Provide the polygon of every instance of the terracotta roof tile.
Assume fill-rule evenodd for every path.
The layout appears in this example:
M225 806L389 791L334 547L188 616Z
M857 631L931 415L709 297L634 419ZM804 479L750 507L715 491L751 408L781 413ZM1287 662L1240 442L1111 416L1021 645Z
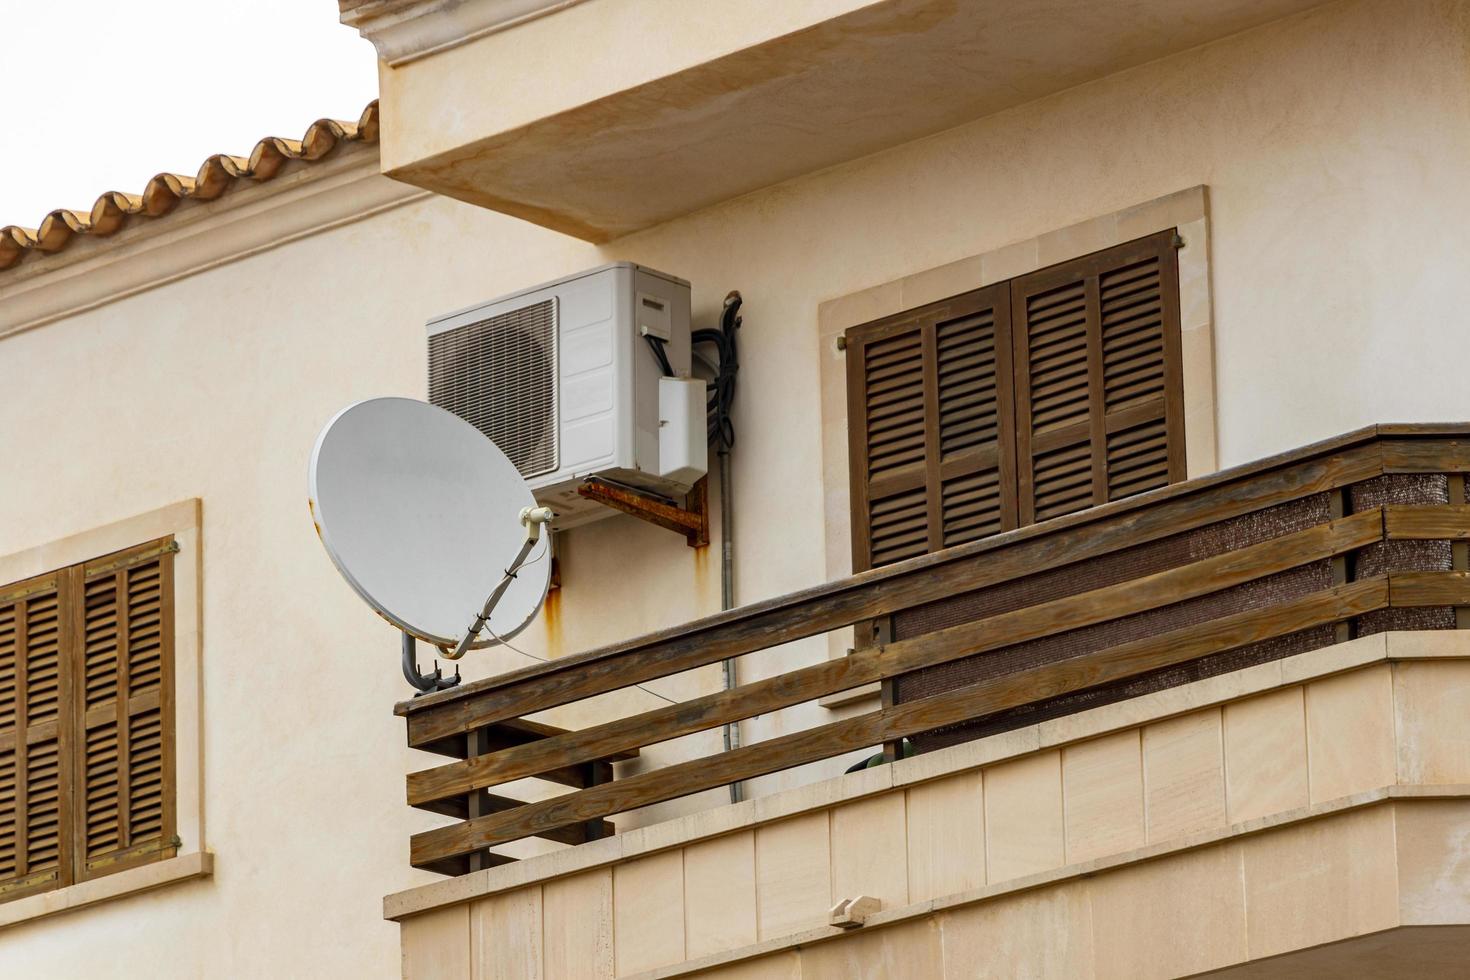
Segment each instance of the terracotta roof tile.
M377 143L379 134L378 101L369 103L356 122L325 119L310 124L301 140L270 137L260 140L247 158L221 154L207 158L194 177L163 172L150 180L140 195L113 191L99 196L89 212L62 209L49 212L35 230L12 225L0 227L0 273L17 266L31 253L54 253L67 248L78 236L107 237L142 218L157 218L170 213L182 200L212 201L242 181L262 182L271 180L290 161L314 162L328 156L341 142Z

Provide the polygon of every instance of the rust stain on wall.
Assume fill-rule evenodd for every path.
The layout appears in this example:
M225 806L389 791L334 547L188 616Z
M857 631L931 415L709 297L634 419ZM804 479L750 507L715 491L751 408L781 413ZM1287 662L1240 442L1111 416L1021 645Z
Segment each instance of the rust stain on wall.
M693 573L696 595L702 600L708 592L710 572L710 553L712 549L710 545L705 545L693 549Z
M543 607L542 613L546 636L546 654L550 659L562 655L563 638L560 606L563 588L548 590Z

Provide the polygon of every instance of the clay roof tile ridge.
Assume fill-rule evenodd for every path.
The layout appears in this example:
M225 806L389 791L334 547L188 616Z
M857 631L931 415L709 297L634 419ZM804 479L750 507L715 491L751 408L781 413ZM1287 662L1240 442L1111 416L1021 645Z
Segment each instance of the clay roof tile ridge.
M213 201L242 181L267 182L293 161L312 163L326 158L344 142L371 144L378 142L378 101L371 101L356 121L321 119L309 125L300 140L277 137L261 138L247 157L219 154L207 158L194 176L163 172L150 179L138 195L111 190L98 197L89 211L59 209L49 212L35 229L14 225L0 226L0 274L18 265L32 253L59 253L81 236L97 238L114 235L135 220L159 218L169 213L185 200Z

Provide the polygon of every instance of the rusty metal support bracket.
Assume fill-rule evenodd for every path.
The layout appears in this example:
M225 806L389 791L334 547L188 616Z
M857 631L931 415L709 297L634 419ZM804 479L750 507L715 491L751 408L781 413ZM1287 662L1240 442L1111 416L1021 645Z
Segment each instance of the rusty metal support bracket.
M701 477L686 496L685 507L677 507L660 498L594 478L588 480L577 488L578 495L685 536L689 547L703 547L709 545L709 528L707 478Z

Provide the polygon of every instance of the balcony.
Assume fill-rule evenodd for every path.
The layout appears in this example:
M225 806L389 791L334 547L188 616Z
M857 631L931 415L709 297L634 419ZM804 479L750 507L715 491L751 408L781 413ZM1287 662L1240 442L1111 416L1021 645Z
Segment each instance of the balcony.
M1470 928L1470 891L1426 914L1405 870L1428 853L1405 835L1427 808L1380 828L1386 808L1453 799L1455 810L1433 811L1445 827L1469 825L1470 633L1470 531L1463 475L1470 470L1470 425L1381 425L1175 486L398 705L412 746L453 760L407 776L409 805L460 818L408 842L413 866L468 878L452 892L434 885L388 899L389 916L417 928L471 898L609 865L621 875L682 844L677 903L694 902L689 841L798 825L795 813L826 809L811 895L789 923L766 911L746 943L701 944L681 931L680 948L650 957L618 946L617 973L691 974L735 958L752 960L866 930L830 905L867 895L876 901L871 925L898 926L1026 889L1056 886L1144 860L1165 891L1249 886L1245 840L1336 827L1322 861L1382 843L1400 862L1382 883L1384 917L1342 927L1331 908L1306 939L1253 939L1247 953L1190 967L1215 968L1373 933L1384 957L1435 949L1402 930L1428 924ZM527 715L856 624L882 639L849 655L574 732L528 723ZM615 779L616 764L651 745L877 682L882 705L849 718ZM857 751L883 752L888 763L814 786L616 835L607 817ZM528 804L489 795L489 789L531 776L569 786L570 792ZM531 836L565 843L568 849L508 868L502 846ZM1107 777L1073 784L1066 772L1122 738ZM1169 861L1228 846L1236 849L1203 879ZM1089 811L1083 801L1133 780L1141 790ZM926 812L919 787L943 785L960 795ZM970 804L985 811L970 830L944 823ZM855 871L844 876L837 848L863 843ZM1362 702L1331 694L1340 674L1365 692ZM1219 781L1217 819L1188 816L1212 799ZM608 927L632 919L608 898ZM1032 764L1060 774L1027 785ZM889 859L905 861L900 872L875 871ZM1035 844L1054 822L1056 845ZM780 893L803 890L796 870ZM978 872L962 872L978 845ZM1433 673L1400 670L1430 660ZM1003 810L1008 798L1034 817ZM1044 808L1054 783L1056 813ZM899 856L882 854L885 834Z
M381 60L383 172L409 183L595 242L607 241L765 186L864 156L1308 9L1321 0L1056 0L1044 5L933 0L819 0L797 3L726 0L713 10L709 5L641 0L589 3L549 0L393 1L338 0L343 18L376 44Z

